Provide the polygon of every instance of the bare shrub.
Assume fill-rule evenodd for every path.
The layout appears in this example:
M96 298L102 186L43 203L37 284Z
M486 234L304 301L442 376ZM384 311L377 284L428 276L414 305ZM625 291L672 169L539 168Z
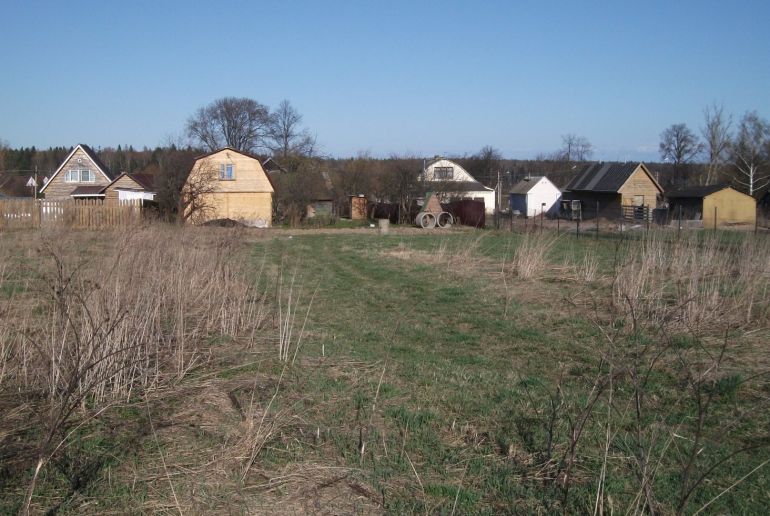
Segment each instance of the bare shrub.
M537 277L545 270L547 263L546 257L558 240L558 236L551 233L540 234L532 233L528 233L523 235L518 245L514 251L511 266L515 275L523 279L531 279Z
M725 406L725 393L741 390L746 393L767 388L764 370L743 378L735 360L757 342L751 336L766 328L768 301L768 278L767 241L749 237L738 243L699 233L670 243L662 234L652 234L644 241L627 243L617 254L627 258L615 269L610 298L606 304L596 295L584 301L587 314L602 338L596 342L595 375L585 391L557 386L567 402L550 418L548 436L555 425L567 438L558 447L566 449L551 476L558 480L566 508L580 449L601 446L601 455L595 467L598 481L593 513L604 513L606 504L626 504L628 513L688 513L698 490L710 482L716 471L769 444L761 433L750 438L727 439L732 428L746 424L767 408L764 398L745 395ZM636 493L629 499L620 498L618 493L610 493L606 481L608 477L628 475L636 481ZM588 442L583 431L588 421L595 421L604 437L604 443ZM741 481L759 469L760 465L742 477ZM676 478L675 490L666 484Z
M78 426L108 407L113 400L125 399L185 376L190 370L203 364L210 355L211 339L225 336L251 344L266 315L265 296L260 267L252 272L248 256L242 252L237 231L211 231L155 226L112 235L110 239L97 238L88 233L62 232L41 235L36 266L28 269L38 314L30 318L22 304L3 303L0 325L0 386L33 393L42 400L38 412L43 436L36 449L37 462L24 507L29 508L38 474Z

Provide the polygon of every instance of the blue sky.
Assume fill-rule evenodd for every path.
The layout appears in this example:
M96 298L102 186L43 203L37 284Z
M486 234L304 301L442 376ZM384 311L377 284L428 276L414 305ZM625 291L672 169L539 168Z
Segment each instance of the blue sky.
M410 154L429 156L471 154L490 144L510 158L527 158L559 148L562 134L573 133L587 137L596 148L595 158L609 160L657 159L659 135L670 124L682 122L698 129L705 106L716 101L737 117L749 109L770 117L770 2L679 1L609 2L300 1L239 2L149 1L51 2L0 0L3 78L0 82L0 138L13 146L70 146L81 141L96 146L154 146L182 136L186 119L198 108L222 96L245 96L274 108L285 97L304 115L305 124L316 136L323 152L332 156Z

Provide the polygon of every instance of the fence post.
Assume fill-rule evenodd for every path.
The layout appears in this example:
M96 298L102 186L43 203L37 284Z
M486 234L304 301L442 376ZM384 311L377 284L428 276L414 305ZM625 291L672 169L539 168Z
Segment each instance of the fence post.
M643 206L643 212L645 217L646 223L646 233L649 233L650 225L650 221L651 215L650 208L649 206L645 206L644 208Z
M598 239L599 235L599 201L596 201L596 211L595 215L596 221L596 233L595 238Z
M580 218L577 218L576 221L576 238L579 238L580 222Z
M559 236L560 232L560 213L561 212L557 213L557 236Z
M714 232L716 232L717 228L717 206L715 206L714 209Z
M540 231L542 235L543 229L544 211L541 206L540 219Z
M678 238L681 238L682 220L682 206L681 204L677 207L679 208L678 221Z

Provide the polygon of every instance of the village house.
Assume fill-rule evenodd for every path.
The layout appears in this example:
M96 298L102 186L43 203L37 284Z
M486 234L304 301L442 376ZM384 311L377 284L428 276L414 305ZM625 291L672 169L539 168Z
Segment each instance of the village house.
M422 176L423 188L426 192L434 192L442 202L446 202L461 199L471 199L483 201L486 214L493 214L495 210L495 189L487 187L479 182L458 164L445 158L436 157L426 164Z
M228 219L253 227L271 227L274 188L259 159L243 152L227 147L196 158L183 190L183 195L195 196L194 213L189 214L192 223L201 223L213 220Z
M565 188L562 196L564 201L579 201L583 218L590 218L597 215L601 217L615 218L623 216L626 209L636 218L640 216L651 217L652 212L661 200L663 190L644 163L605 163L601 162L589 165L575 175Z
M78 144L65 159L47 182L40 188L40 194L49 200L61 200L83 198L93 198L100 199L104 198L103 189L112 182L112 174L91 148L84 144Z

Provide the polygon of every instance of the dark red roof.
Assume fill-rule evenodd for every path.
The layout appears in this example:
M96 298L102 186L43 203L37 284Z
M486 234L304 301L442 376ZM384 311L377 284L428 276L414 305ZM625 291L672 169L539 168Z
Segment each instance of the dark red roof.
M82 185L75 188L70 194L72 196L96 196L102 194L105 186L101 185Z
M126 175L146 190L154 190L155 186L155 175L151 174L141 173L130 173Z

